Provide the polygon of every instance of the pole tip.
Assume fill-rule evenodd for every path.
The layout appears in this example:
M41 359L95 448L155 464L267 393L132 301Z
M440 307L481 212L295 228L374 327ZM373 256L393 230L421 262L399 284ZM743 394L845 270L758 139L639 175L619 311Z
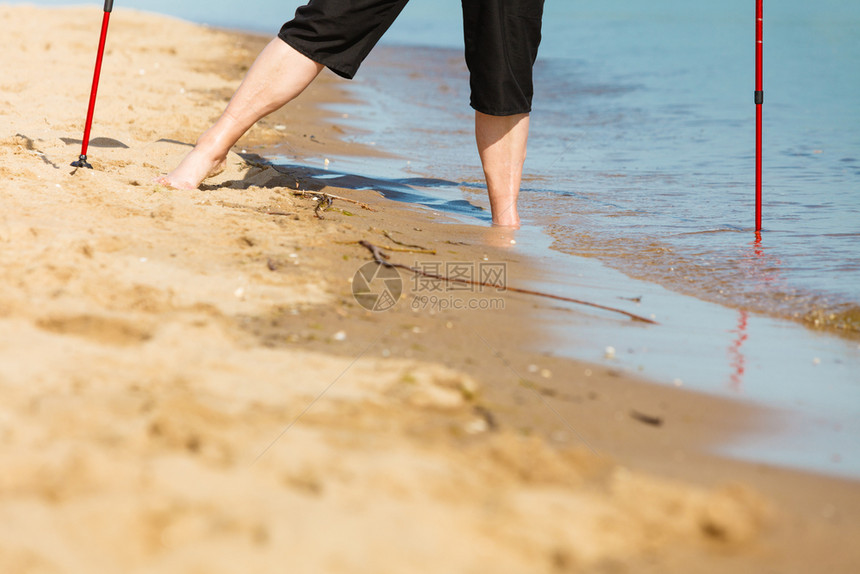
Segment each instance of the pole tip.
M78 160L71 163L71 166L78 168L82 168L93 169L93 167L87 160L87 155L80 155Z

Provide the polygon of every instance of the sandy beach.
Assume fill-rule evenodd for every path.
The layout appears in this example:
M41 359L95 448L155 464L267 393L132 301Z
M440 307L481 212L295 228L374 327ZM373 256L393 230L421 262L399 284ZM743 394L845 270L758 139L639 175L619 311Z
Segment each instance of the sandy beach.
M101 16L100 8L49 9L0 4L6 54L0 67L0 528L0 573L375 572L663 572L853 572L860 560L860 487L856 482L715 457L707 447L767 423L769 414L739 403L640 381L616 370L532 352L531 343L547 336L528 319L536 306L553 308L553 301L524 294L472 288L448 295L454 300L501 306L490 310L428 308L419 279L401 271L403 293L393 309L369 312L352 296L356 272L373 259L359 241L370 241L403 265L504 264L508 285L546 272L519 256L503 231L452 223L422 208L385 200L378 193L324 185L307 170L277 171L257 156L271 148L288 157L385 153L348 143L334 104L348 99L342 80L326 72L301 99L252 128L230 157L226 171L194 191L175 191L152 183L181 159L201 132L217 117L266 39L209 29L161 16L118 9L113 13L89 153L93 171L68 166L78 156ZM322 193L336 199L316 212Z

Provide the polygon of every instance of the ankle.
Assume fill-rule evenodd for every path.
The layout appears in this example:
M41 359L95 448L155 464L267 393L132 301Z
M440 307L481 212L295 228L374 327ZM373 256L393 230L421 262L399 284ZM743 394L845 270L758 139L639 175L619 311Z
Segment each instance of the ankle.
M217 165L225 162L229 151L229 147L225 148L216 136L211 135L209 132L205 132L197 141L192 151L199 157L205 160L213 165Z
M520 228L520 218L516 215L512 217L507 217L493 218L492 223L493 226L515 228Z

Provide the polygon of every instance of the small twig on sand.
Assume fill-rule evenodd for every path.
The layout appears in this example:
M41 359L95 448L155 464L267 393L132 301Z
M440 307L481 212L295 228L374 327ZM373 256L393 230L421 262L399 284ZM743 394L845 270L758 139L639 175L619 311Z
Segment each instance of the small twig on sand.
M416 249L422 252L431 252L435 255L435 250L431 250L422 246L413 244L408 244L395 239L388 231L384 230L382 232L384 236L394 243L403 247L411 248Z
M382 246L378 248L395 252L412 253L433 255L437 254L435 250L428 249L417 247L414 248L410 247ZM362 241L336 241L335 243L347 245L348 244L362 244Z
M324 219L323 215L321 214L321 210L326 210L330 208L333 202L332 197L327 195L322 195L319 199L317 204L314 209L314 215L319 219Z
M390 258L387 254L381 252L377 246L365 240L361 240L356 243L370 250L370 251L375 262L387 267L407 267L396 264L390 263L386 260Z
M497 288L500 286L493 283L450 277L429 272L413 267L388 261L389 256L381 251L379 247L365 240L361 240L357 243L370 251L375 262L386 267L402 269L424 277L449 282L479 286ZM654 320L620 309L577 299L531 290L509 286L505 286L503 290L543 297L596 308L624 315L634 320L650 324L658 324Z
M633 419L648 425L660 427L663 423L663 419L661 417L649 415L639 412L635 410L631 410L629 414Z
M436 250L428 249L417 247L403 247L387 246L383 246L383 249L396 252L415 253L419 254L423 254L436 255Z
M357 205L362 208L369 211L377 211L366 203L328 193L297 190L289 190L293 195L302 196L309 196L318 198L323 197L332 200L338 200L343 201Z

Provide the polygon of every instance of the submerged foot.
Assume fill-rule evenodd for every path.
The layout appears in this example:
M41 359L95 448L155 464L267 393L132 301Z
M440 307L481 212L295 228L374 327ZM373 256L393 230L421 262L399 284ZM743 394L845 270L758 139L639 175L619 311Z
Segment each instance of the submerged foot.
M513 205L511 210L510 208L499 213L493 213L492 226L495 228L520 229L521 223L515 205Z
M195 148L185 157L175 169L168 174L155 179L156 183L176 189L185 190L196 189L206 179L220 174L226 167L226 159L212 159Z
M481 235L482 242L487 245L499 248L510 248L516 245L517 227L497 225L486 227Z

